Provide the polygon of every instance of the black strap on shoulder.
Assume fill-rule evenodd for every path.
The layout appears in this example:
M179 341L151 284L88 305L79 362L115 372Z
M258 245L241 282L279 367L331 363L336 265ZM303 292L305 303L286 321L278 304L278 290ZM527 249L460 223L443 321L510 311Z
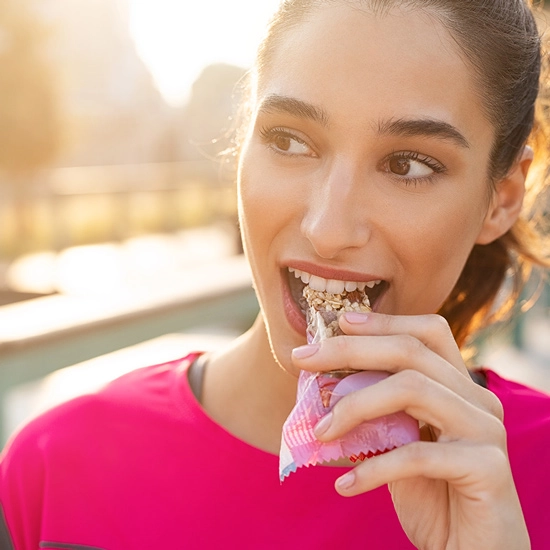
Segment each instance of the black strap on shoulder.
M202 403L202 393L204 377L204 374L207 362L207 355L206 353L199 356L190 366L188 372L188 378L190 387L192 392L199 403Z
M474 371L470 371L470 375L473 381L480 386L487 389L487 380L485 372L482 370L472 370Z
M0 550L14 550L14 546L7 526L4 514L3 509L0 504Z

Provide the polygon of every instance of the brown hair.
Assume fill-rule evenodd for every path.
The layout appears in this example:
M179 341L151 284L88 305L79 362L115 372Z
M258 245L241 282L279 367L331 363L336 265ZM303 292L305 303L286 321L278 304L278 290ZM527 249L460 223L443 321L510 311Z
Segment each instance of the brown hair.
M439 311L448 321L459 346L463 345L473 333L493 322L504 318L511 312L534 265L549 266L548 252L550 248L544 236L544 229L534 210L535 199L547 185L548 133L545 113L547 102L542 90L537 104L541 71L541 43L531 4L519 0L284 0L271 22L266 36L258 51L255 70L259 80L269 66L274 52L290 30L300 26L314 10L321 6L344 2L375 12L386 10L397 4L407 7L426 9L446 26L474 71L484 111L496 130L487 173L488 185L492 191L519 159L526 143L535 149L535 160L527 182L526 198L522 215L507 233L488 245L475 245L453 290ZM508 273L510 283L506 297L500 295Z

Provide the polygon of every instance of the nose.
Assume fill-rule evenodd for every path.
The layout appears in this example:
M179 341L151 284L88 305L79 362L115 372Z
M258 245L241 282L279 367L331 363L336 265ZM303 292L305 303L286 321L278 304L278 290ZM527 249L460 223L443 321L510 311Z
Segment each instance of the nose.
M302 233L309 241L318 255L325 259L334 259L344 250L352 248L360 248L368 242L370 235L368 216L365 200L367 191L364 179L349 163L340 162L333 165L320 186L317 181L312 187L301 226Z

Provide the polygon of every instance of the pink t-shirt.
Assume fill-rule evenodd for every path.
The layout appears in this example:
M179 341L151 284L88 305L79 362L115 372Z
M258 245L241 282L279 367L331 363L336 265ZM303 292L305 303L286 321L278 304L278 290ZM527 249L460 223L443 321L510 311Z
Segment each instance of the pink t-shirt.
M344 469L318 466L299 470L281 485L278 476L278 457L256 449L232 436L206 416L190 390L186 374L195 354L184 359L131 372L94 394L83 396L57 407L31 422L5 447L0 468L0 497L6 524L0 516L0 548L9 548L10 537L16 550L34 550L38 548L82 548L122 550L238 548L243 549L284 548L362 548L404 550L413 547L401 529L386 486L354 498L339 497L332 485ZM503 401L513 470L535 550L550 547L549 524L550 396L505 380L489 370L488 385Z

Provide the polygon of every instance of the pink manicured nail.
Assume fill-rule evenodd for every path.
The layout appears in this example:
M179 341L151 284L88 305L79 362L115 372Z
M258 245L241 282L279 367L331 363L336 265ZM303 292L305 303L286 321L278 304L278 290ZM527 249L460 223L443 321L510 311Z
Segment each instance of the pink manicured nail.
M343 490L348 490L354 485L356 477L354 472L352 471L346 474L338 479L336 483L337 488Z
M311 344L307 345L301 346L300 347L293 349L292 353L294 357L298 359L302 359L310 357L316 353L320 348L320 344Z
M314 429L314 432L316 436L320 436L326 432L329 428L331 424L333 415L329 413L320 420L316 425Z
M355 312L348 312L344 314L345 319L351 324L361 324L366 322L368 318L368 314L359 313Z

